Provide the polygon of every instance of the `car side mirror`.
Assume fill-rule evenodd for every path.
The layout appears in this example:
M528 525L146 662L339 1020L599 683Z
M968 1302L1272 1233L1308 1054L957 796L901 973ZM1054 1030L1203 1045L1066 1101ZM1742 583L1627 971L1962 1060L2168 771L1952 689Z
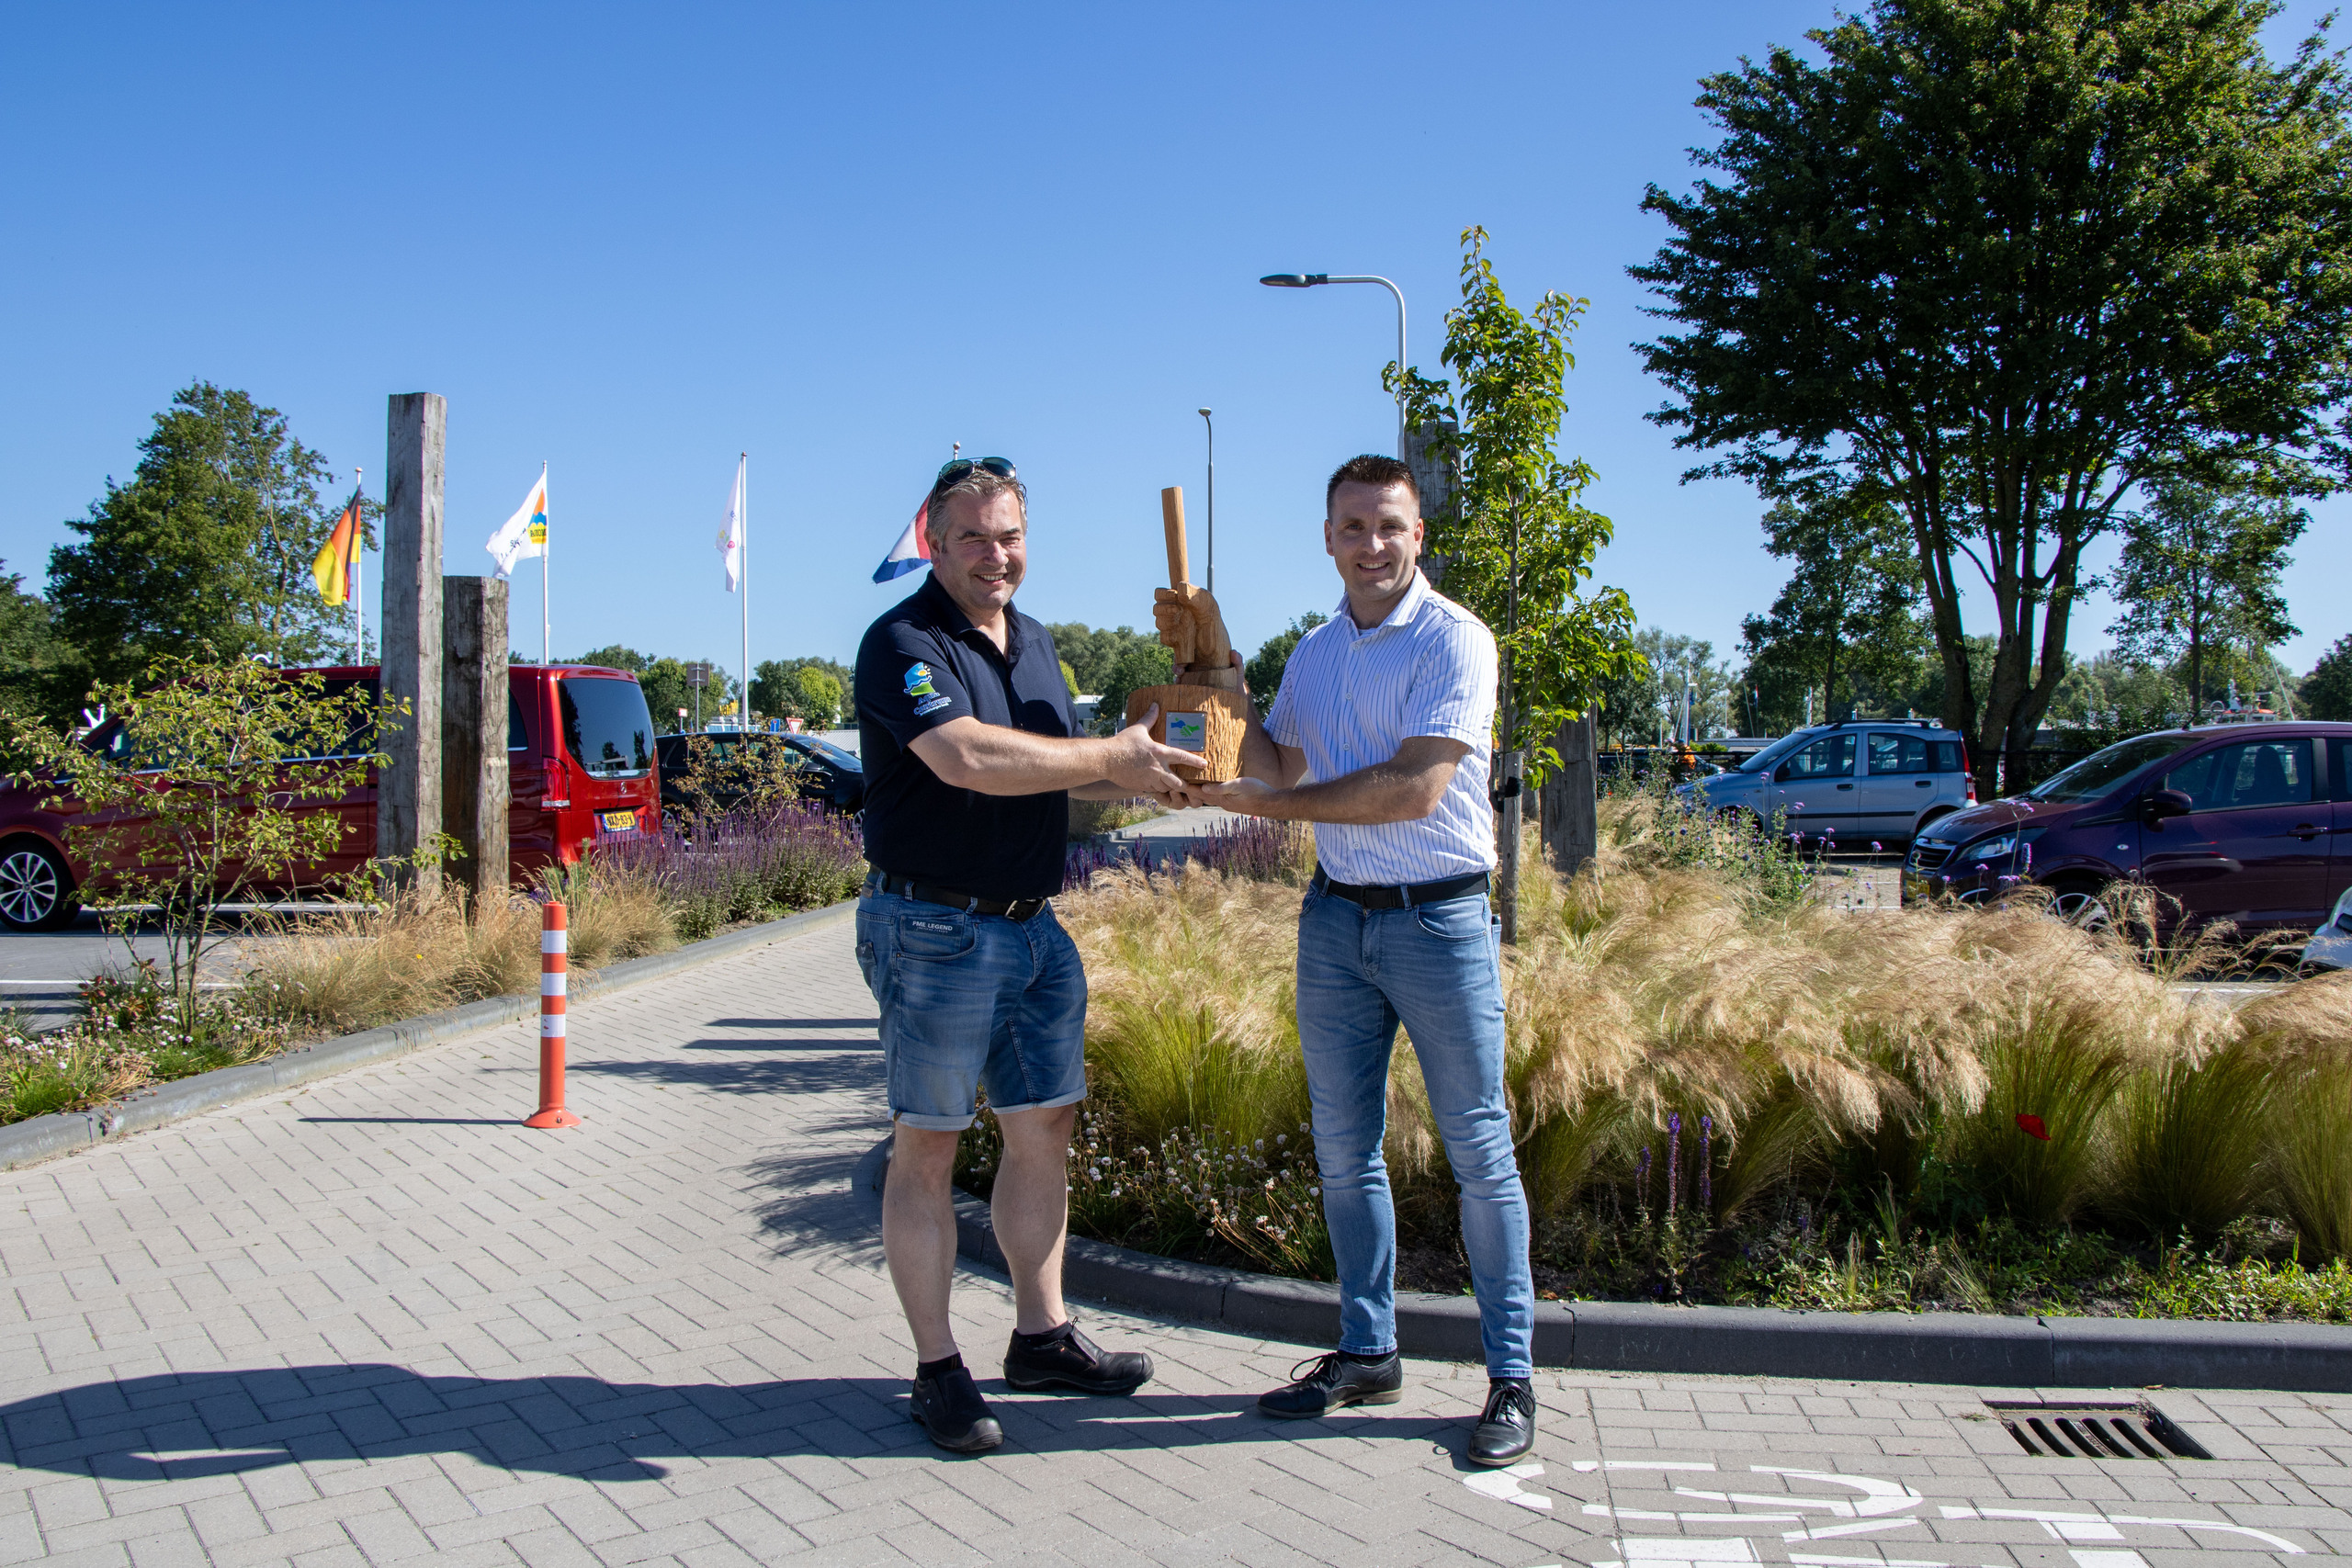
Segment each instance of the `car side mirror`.
M1783 783L1788 781L1791 776L1790 765L1782 762L1775 771L1772 776L1775 783Z
M2194 809L2194 801L2187 792L2176 789L2161 789L2143 798L2142 805L2143 820L2153 825L2164 819L2187 815Z

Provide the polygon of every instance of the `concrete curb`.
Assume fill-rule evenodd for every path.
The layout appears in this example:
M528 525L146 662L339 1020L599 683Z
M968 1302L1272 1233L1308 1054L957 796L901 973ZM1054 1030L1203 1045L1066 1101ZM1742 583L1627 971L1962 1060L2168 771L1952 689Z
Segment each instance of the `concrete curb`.
M1798 1312L1777 1309L1577 1301L1537 1303L1534 1360L1544 1368L2035 1388L2199 1387L2352 1393L2352 1327L2328 1325L1929 1314ZM1065 1288L1071 1293L1269 1338L1329 1348L1339 1335L1338 1287L1157 1257L1074 1236L1066 1243ZM1408 1354L1476 1364L1483 1359L1476 1304L1471 1298L1400 1292L1396 1305L1398 1344ZM984 1201L959 1191L956 1199L960 1255L995 1271L1004 1269ZM854 1182L878 1195L888 1166L887 1136L860 1162Z
M122 1101L81 1111L44 1115L0 1127L0 1170L17 1169L119 1136L158 1127L187 1116L323 1078L352 1068L517 1021L537 1010L536 995L486 998L447 1010L301 1046L257 1062L203 1073L140 1091ZM581 975L580 1000L593 999L847 920L855 915L852 899L684 946L671 952L616 964Z

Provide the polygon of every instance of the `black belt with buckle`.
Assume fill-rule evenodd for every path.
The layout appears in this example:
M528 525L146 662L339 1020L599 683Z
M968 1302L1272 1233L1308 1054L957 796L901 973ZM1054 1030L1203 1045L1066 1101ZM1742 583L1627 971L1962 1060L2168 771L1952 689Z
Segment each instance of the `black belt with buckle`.
M978 897L959 891L921 883L911 878L877 871L869 879L869 885L884 893L956 908L969 913L1007 918L1024 922L1048 907L1049 899L1042 897L1006 902Z
M1331 882L1318 865L1311 881L1314 889L1353 901L1368 910L1408 908L1489 890L1491 873L1484 872L1409 886L1362 886Z

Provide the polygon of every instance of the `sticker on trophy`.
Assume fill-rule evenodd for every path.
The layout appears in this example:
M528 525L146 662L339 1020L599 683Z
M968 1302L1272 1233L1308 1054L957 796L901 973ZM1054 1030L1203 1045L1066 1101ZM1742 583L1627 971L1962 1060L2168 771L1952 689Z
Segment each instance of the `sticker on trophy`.
M1205 752L1207 739L1207 716L1201 712L1170 712L1166 719L1166 744L1172 748L1197 753Z

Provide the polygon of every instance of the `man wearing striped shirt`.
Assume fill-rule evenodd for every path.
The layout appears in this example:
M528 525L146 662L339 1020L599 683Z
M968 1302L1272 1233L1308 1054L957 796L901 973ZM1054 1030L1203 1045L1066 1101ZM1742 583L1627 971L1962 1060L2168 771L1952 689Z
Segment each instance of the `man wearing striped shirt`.
M1336 617L1308 632L1291 654L1267 723L1251 726L1242 747L1242 779L1199 788L1200 797L1245 814L1314 822L1318 866L1300 915L1296 1004L1328 1222L1340 1279L1340 1345L1259 1404L1269 1415L1309 1418L1350 1404L1395 1403L1403 1385L1395 1334L1395 1214L1382 1151L1390 1058L1400 1020L1409 1034L1461 1196L1463 1236L1476 1294L1491 1387L1467 1453L1478 1464L1510 1465L1532 1447L1537 1408L1531 1383L1533 1304L1527 1206L1515 1159L1503 1080L1505 1036L1498 922L1487 899L1496 856L1488 780L1498 665L1493 637L1473 615L1431 589L1416 564L1426 535L1411 470L1394 458L1363 455L1340 467L1328 484L1325 540L1346 590Z

